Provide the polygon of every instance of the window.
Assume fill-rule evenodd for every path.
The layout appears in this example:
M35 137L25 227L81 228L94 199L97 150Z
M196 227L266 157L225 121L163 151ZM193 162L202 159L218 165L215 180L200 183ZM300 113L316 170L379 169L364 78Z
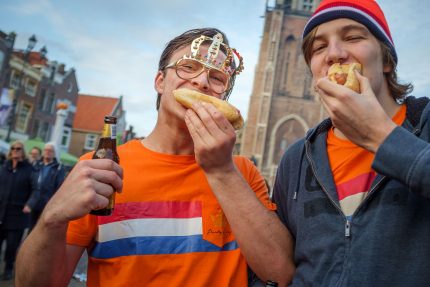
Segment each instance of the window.
M55 94L51 92L48 96L45 102L44 110L52 114L55 110Z
M35 97L36 93L36 82L32 81L33 80L28 80L25 86L25 93L30 96L33 97Z
M40 111L43 111L44 103L46 99L46 89L44 88L42 89L41 90L39 100L37 105L37 109Z
M38 134L40 138L44 141L48 141L49 131L49 126L50 126L48 122L43 122L43 123L40 129L39 130Z
M39 130L40 126L40 121L37 119L35 119L33 125L33 127L32 134L31 134L33 138L36 138L38 135Z
M266 75L264 85L264 92L270 92L272 86L272 82L273 74L271 69L267 71L266 70Z
M20 76L18 75L19 74L13 73L11 77L10 83L10 87L16 90L18 90L20 81Z
M0 69L1 71L3 66L5 55L3 51L0 51Z
M95 149L96 145L97 135L95 134L87 134L86 136L84 149L89 150Z
M268 60L271 61L273 61L275 54L275 47L276 43L275 41L271 41L270 45L269 54Z
M17 131L24 133L26 132L28 121L31 115L32 109L32 105L24 102L25 103L22 103L17 117L16 126Z
M73 91L73 84L72 83L68 83L68 85L67 92L70 93Z
M69 127L64 127L63 132L62 138L61 141L61 146L67 149L69 147L71 135L71 128Z

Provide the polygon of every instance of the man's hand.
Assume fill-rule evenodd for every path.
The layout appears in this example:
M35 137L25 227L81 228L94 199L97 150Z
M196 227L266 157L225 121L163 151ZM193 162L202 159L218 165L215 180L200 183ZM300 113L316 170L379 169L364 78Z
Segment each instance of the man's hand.
M234 164L232 158L232 152L236 138L235 130L231 124L212 104L204 103L194 103L192 109L187 110L185 117L185 122L187 126L194 143L194 150L197 163L199 164L206 173L219 172L228 172L234 170Z
M95 160L83 160L78 162L59 189L48 203L42 216L47 223L64 224L72 220L77 219L87 214L92 210L103 208L108 205L108 198L115 190L121 192L122 190L122 182L123 172L121 167L113 161L108 159L99 159Z
M360 83L361 90L361 94L356 93L348 88L334 84L325 77L318 80L316 86L322 102L332 121L335 128L337 129L351 141L360 146L372 152L376 152L379 146L396 126L396 125L386 113L373 92L368 79L354 71Z

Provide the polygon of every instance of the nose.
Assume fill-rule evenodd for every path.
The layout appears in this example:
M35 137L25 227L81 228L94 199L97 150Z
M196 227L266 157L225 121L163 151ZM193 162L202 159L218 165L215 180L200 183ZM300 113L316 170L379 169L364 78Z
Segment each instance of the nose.
M208 76L208 72L205 68L197 77L191 79L191 84L196 88L202 91L209 91L210 87L209 86Z
M339 41L330 41L328 44L327 48L326 61L328 65L332 65L334 63L341 63L345 62L348 56L347 52Z

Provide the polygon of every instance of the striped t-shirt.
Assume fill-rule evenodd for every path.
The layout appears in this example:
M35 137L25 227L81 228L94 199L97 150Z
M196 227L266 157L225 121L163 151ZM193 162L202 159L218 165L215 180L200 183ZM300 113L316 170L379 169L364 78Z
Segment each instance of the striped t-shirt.
M334 133L333 127L328 133L327 142L327 150L330 164L334 180L336 187L341 208L346 217L350 218L369 192L371 185L377 173L370 167L374 159L374 154L356 145L350 141L338 138ZM401 125L406 117L406 106L403 104L399 110L392 119L397 125Z
M157 153L146 148L139 141L135 140L117 147L124 173L123 192L116 195L116 202L113 214L107 217L88 215L69 223L67 238L68 244L86 247L89 255L88 264L88 287L108 286L140 286L151 287L168 286L243 287L247 286L247 266L224 213L211 189L203 171L196 162L194 155L170 155ZM276 207L270 202L263 178L252 163L243 157L234 157L235 165L263 204L273 211Z

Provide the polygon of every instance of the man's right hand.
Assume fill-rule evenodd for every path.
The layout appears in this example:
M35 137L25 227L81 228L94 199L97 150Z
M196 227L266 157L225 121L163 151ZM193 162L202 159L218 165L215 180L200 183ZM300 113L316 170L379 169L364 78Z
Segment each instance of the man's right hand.
M123 170L118 164L111 160L107 159L97 159L95 160L83 160L77 163L58 190L45 207L42 217L45 223L57 225L61 225L66 224L70 221L80 218L87 214L92 210L100 209L106 207L109 201L108 197L115 191L122 192L122 186Z

